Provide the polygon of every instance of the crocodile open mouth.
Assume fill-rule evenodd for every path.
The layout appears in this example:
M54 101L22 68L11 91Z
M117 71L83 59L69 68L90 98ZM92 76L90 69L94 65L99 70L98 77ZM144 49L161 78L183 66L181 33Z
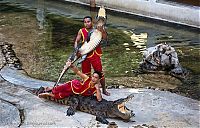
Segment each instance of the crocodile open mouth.
M120 104L118 104L118 109L120 112L125 114L125 113L129 112L126 107L125 104L125 102L124 102Z
M135 96L132 94L131 94L125 98L120 99L115 101L115 103L117 106L118 112L116 112L117 116L120 117L125 120L128 120L135 115L133 114L132 110L128 109L125 104L126 103Z

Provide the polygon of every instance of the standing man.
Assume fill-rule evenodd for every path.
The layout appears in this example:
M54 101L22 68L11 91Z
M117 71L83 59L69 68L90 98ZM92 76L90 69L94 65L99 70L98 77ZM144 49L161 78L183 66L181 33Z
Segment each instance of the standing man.
M82 66L82 73L87 74L85 75L91 76L91 66L92 66L94 70L99 72L103 72L102 69L102 65L101 60L102 50L100 44L94 50L89 53L88 53L86 58L82 63L81 68ZM89 32L93 29L92 21L92 18L89 16L87 16L83 18L84 26L84 28L80 29L77 35L74 45L75 49L77 46L79 41L80 43L81 39L83 44L88 38L88 36ZM100 82L102 86L102 88L103 94L104 94L108 96L110 95L110 93L106 91L105 83L105 79L103 74L102 80L101 78ZM97 28L102 34L102 40L107 40L107 34L103 26L101 26Z

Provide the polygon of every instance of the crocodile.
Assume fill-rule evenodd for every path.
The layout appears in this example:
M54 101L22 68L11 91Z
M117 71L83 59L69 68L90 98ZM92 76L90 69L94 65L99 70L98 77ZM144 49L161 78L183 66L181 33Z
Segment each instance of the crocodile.
M125 98L118 99L113 101L109 101L105 99L102 99L102 101L97 101L95 96L89 96L73 95L66 97L62 99L56 99L49 96L43 97L44 98L48 100L53 101L60 104L68 105L69 107L67 111L67 116L71 116L75 114L76 110L77 110L91 114L96 116L96 120L104 124L109 124L110 122L105 118L115 118L123 120L128 122L134 115L133 111L129 109L125 106L126 101L127 102L135 96L132 93ZM44 92L44 88L42 87L40 88L34 92L34 94L38 94Z
M145 50L143 54L143 59L139 66L140 66L140 68L143 72L154 73L163 73L168 74L175 77L180 79L184 79L188 76L189 72L184 68L180 65L177 53L173 47L165 43L161 43L153 47L150 47Z

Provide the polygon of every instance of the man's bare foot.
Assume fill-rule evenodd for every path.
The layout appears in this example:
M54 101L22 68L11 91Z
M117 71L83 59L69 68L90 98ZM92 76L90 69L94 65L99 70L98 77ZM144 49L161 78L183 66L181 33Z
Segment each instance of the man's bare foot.
M40 98L45 98L45 99L50 96L50 97L54 97L54 95L50 93L42 93L37 96Z
M105 96L110 96L110 93L106 91L103 91L103 94L107 95Z

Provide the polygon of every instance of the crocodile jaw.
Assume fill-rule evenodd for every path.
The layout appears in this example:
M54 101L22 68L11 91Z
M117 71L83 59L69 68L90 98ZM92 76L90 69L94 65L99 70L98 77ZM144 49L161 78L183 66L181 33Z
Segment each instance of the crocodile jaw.
M128 120L135 115L133 114L132 110L129 110L125 105L126 101L127 102L135 96L132 94L131 94L129 95L125 98L119 99L115 101L114 100L114 104L112 110L114 112L115 116L121 118L125 120Z
M117 115L121 118L125 120L130 120L130 118L134 116L133 112L131 110L127 109L126 105L125 107L125 102L121 103L123 104L118 104L117 106L119 113Z

